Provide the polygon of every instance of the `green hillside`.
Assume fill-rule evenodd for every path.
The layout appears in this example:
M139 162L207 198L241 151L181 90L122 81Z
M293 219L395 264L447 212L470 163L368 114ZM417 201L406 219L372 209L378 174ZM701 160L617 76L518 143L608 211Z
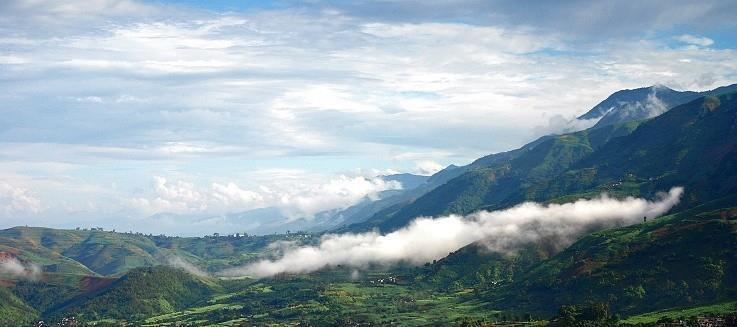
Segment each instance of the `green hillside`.
M122 277L104 288L78 297L54 311L66 314L76 315L82 319L90 320L108 318L134 320L148 316L176 311L192 305L214 293L220 287L216 282L192 275L182 270L163 266L156 267L137 268L130 271Z
M161 255L160 251L150 239L142 235L83 230L62 230L46 228L16 227L0 231L0 250L16 253L22 258L43 266L43 271L62 273L112 275L124 273L132 268L157 264L156 256Z
M605 192L622 195L653 196L655 192L678 185L685 186L687 194L682 207L688 207L737 192L737 96L734 92L717 96L705 97L675 108L656 118L646 121L607 126L548 138L531 147L488 165L477 167L435 189L411 203L382 211L364 223L355 225L351 230L369 230L377 227L383 231L390 231L403 226L417 216L436 216L450 214L465 214L482 209L492 210L507 207L527 200L542 201L565 201L582 197L590 197Z
M423 196L406 205L383 211L363 223L353 226L352 230L369 230L376 227L383 231L390 231L403 226L416 217L421 216L435 216L451 214L465 214L481 209L494 209L510 205L525 199L520 197L520 190L528 185L544 181L559 175L576 162L589 155L612 139L627 135L637 128L639 122L630 122L624 124L614 125L568 134L544 138L516 150L475 162L468 172L452 179Z
M669 308L699 305L737 299L737 208L711 211L697 214L683 213L659 218L648 223L600 232L587 236L560 253L538 265L512 282L487 293L488 297L501 308L529 311L553 312L559 305L591 301L608 303L612 311L624 314L639 313Z
M556 181L551 182L549 186L537 190L532 198L544 198L554 194L562 194L579 192L588 188L624 181L631 183L634 188L645 194L677 185L685 186L688 194L684 201L684 207L696 205L737 192L737 93L732 92L715 97L705 97L675 108L656 118L645 122L628 137L615 139L590 156L573 165L573 169L567 173L579 176L585 171L592 175L591 182L579 181L575 183Z
M289 240L301 242L309 242L315 239L311 234L287 234L241 237L226 236L212 237L175 237L93 230L67 230L33 227L15 227L0 231L0 251L12 253L25 260L41 265L44 272L51 273L110 276L119 276L134 268L169 264L168 260L173 256L178 256L193 264L215 271L225 267L239 265L252 260L262 253L268 245L278 240Z
M38 317L38 312L34 309L25 303L6 288L0 286L0 326L10 326L29 325L34 322L35 322Z
M540 201L566 201L607 192L617 195L637 195L652 196L653 192L684 184L688 193L679 214L662 218L649 224L602 232L585 238L551 259L545 260L552 252L542 244L537 244L513 256L503 256L487 252L479 245L470 245L423 269L423 280L436 287L451 289L470 287L483 292L501 308L551 314L558 305L596 300L610 303L617 312L628 313L699 304L737 298L734 292L735 233L731 207L737 205L737 151L737 107L735 92L712 98L703 98L676 108L661 116L643 123L632 133L591 143L591 136L600 133L595 129L554 138L509 161L508 166L528 173L517 183L502 184L488 169L470 172L435 190L446 194L419 199L411 207L397 210L414 210L415 214L430 214L448 206L442 199L450 199L451 208L443 211L464 213L479 209L493 209L505 203L516 203L528 199ZM572 149L580 149L592 143L597 148L574 163L570 161ZM401 225L405 221L395 214L382 226ZM555 175L556 167L571 167ZM484 197L492 189L496 194ZM588 143L581 141L588 135Z

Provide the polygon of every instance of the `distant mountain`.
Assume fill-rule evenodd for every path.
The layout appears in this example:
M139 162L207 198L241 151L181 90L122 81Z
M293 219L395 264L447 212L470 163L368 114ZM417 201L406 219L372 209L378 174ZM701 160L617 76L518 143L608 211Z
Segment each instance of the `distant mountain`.
M396 174L381 176L382 179L386 181L394 181L399 182L402 186L402 190L409 190L414 189L426 182L430 177L430 176L417 175L408 173L399 173L401 174Z
M722 87L709 91L702 92L686 91L677 91L662 85L658 85L647 87L617 91L585 113L577 118L581 120L599 119L594 127L599 127L636 120L651 118L659 115L674 107L691 101L704 96L719 94L737 90L737 84Z
M254 235L265 235L270 234L302 231L307 232L320 232L363 221L388 202L392 203L393 199L383 201L412 191L426 183L432 177L406 173L381 176L376 177L388 182L398 182L402 185L401 189L386 190L378 193L371 197L366 196L356 203L346 208L338 208L322 211L310 216L303 217L290 215L281 208L277 207L268 207L236 212L231 212L217 215L207 214L181 214L164 212L153 215L146 219L153 224L159 221L177 221L186 224L204 225L213 226L208 229L201 229L200 233L210 234L223 231L222 228L229 228L233 232L246 233ZM218 221L218 224L206 224L207 221ZM170 233L179 233L174 230Z

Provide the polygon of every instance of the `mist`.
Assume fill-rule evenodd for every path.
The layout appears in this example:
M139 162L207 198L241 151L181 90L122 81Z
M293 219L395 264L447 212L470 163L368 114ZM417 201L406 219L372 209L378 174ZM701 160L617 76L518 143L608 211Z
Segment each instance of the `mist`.
M641 222L644 217L654 218L665 213L678 203L683 192L683 187L674 187L667 193L659 193L653 201L631 197L616 199L605 194L593 199L583 199L563 204L542 204L527 202L504 210L492 211L481 211L465 216L453 215L436 218L422 217L416 219L407 226L385 235L377 232L334 234L324 236L318 245L286 248L281 258L274 260L266 259L241 267L225 270L220 274L228 276L266 277L281 273L306 273L329 267L343 265L359 268L371 265L389 265L403 262L418 265L442 258L468 244L478 242L493 252L511 254L528 244L543 240L555 240L559 249L568 246L583 234L598 230Z
M207 277L208 273L191 263L179 256L173 255L169 255L171 256L166 257L165 261L167 265L176 268L181 269L193 275L203 277Z
M22 278L32 280L37 280L40 276L42 271L41 267L36 264L30 263L25 264L16 258L12 257L8 257L6 258L0 259L0 274L10 275L17 278Z

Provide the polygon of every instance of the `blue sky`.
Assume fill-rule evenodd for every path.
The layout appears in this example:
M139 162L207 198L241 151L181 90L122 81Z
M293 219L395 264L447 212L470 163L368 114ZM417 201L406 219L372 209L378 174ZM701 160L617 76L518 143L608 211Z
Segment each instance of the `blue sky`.
M227 227L174 221L172 226L153 226L147 217L161 213L206 217L272 206L293 217L309 217L319 211L344 207L397 185L384 182L376 176L398 172L429 174L449 164L464 164L483 155L515 148L539 136L571 127L565 123L617 90L659 84L678 89L703 90L737 82L737 5L732 1L447 1L170 1L92 0L87 1L9 0L0 6L0 228L23 224L65 227L98 225L113 228L160 232L194 233Z

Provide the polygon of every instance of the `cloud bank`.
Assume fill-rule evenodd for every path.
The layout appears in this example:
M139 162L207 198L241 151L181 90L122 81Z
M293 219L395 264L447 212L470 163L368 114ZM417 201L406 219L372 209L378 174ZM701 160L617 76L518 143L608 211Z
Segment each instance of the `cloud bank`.
M243 267L224 271L223 275L242 275L258 277L266 277L281 273L303 273L340 265L363 267L373 264L391 264L402 262L418 265L445 257L449 253L474 242L480 242L493 252L512 253L524 245L543 240L556 239L560 246L570 245L577 237L593 230L636 223L644 217L656 217L666 212L678 203L683 191L682 187L674 187L667 193L659 193L655 201L631 197L617 200L604 194L594 199L583 199L570 203L545 205L529 202L504 210L494 211L482 211L466 216L453 215L437 218L420 217L404 228L385 235L374 232L355 234L325 235L318 245L287 249L281 258L274 260L265 259Z

